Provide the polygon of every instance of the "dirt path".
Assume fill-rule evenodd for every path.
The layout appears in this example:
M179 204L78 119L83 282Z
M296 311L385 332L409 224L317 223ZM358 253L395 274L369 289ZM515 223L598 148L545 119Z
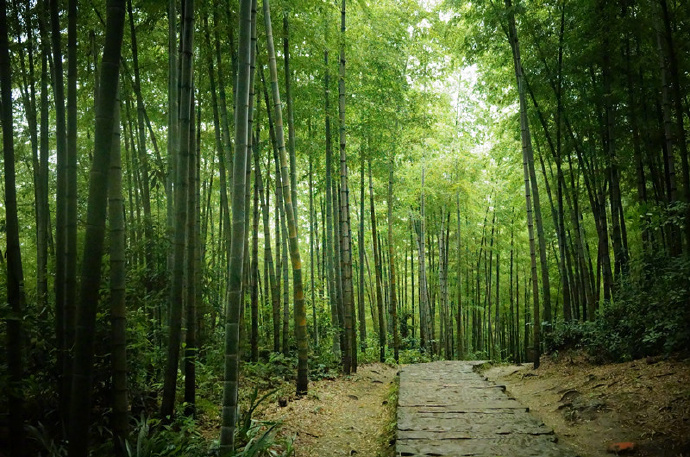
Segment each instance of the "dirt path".
M418 457L429 456L462 456L469 455L483 457L507 456L516 457L571 457L575 455L570 449L558 444L552 430L534 417L519 402L505 394L505 388L488 381L474 370L475 362L439 361L406 366L401 370L397 418L397 455Z
M296 457L332 457L357 455L365 457L388 457L393 455L388 439L391 410L391 392L398 369L382 364L359 366L357 374L332 380L321 380L310 383L309 394L303 399L289 398L287 406L282 407L277 404L269 406L261 415L266 419L283 421L282 434L296 437L295 441Z
M690 363L686 360L665 360L653 359L598 366L590 364L580 357L563 356L558 360L544 358L539 370L533 370L530 365L505 365L493 367L483 372L489 379L507 386L507 391L527 406L549 426L553 428L562 441L573 447L581 457L603 457L613 455L606 450L614 443L635 442L634 456L674 457L690 455Z

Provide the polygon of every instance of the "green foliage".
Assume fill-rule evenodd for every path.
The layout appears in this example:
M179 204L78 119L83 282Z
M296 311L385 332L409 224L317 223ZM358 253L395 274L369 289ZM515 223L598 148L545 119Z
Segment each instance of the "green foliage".
M217 451L217 442L211 442L203 436L195 419L181 415L171 424L164 424L158 419L151 419L143 415L137 420L131 439L126 442L127 457L171 457L175 456L196 457L214 455ZM236 453L236 457L288 457L294 453L293 438L278 438L277 433L281 427L279 422L258 421L253 417L259 405L276 392L275 390L267 393L260 397L258 387L250 393L249 404L241 412L236 431L238 447L242 449ZM35 434L40 439L46 450L50 450L50 456L60 457L66 454L49 440L41 428Z
M236 457L289 457L294 452L293 445L294 438L286 438L278 440L276 436L281 424L280 422L264 421L258 421L252 418L257 408L262 402L275 394L278 390L273 390L265 394L259 398L259 391L256 387L249 396L249 404L245 410L241 410L236 431L238 447L242 447L242 451L236 453Z
M193 419L182 416L170 425L164 425L157 419L151 419L142 415L140 419L136 421L132 442L127 441L126 448L128 457L143 457L184 456L193 457L207 455L208 451L208 445L201 435Z
M67 456L67 449L64 443L60 443L55 441L51 434L41 422L38 422L36 426L27 426L28 435L31 440L35 441L41 451L41 455L45 455L49 457L62 457Z
M414 349L404 350L400 351L399 356L400 364L421 363L429 362L434 360L434 358L431 354L422 352L418 350Z
M684 350L690 342L690 311L688 307L688 292L690 288L690 262L683 258L670 259L659 256L632 266L634 271L625 282L618 284L615 301L605 304L599 311L597 318L594 322L559 322L545 337L546 349L551 352L569 348L584 349L596 362L623 361L658 354Z
M245 363L242 368L244 376L251 378L265 388L269 388L294 379L297 360L292 356L286 356L282 353L272 352L267 362Z
M360 350L358 353L358 363L360 364L375 363L379 361L380 354L379 349L378 336L372 332L367 339L367 345L365 351L363 352Z
M260 398L258 398L258 388L255 388L250 396L249 404L246 410L241 413L238 423L237 432L240 442L248 442L248 435L253 423L252 417L258 406L265 400L276 392L276 389L265 394Z

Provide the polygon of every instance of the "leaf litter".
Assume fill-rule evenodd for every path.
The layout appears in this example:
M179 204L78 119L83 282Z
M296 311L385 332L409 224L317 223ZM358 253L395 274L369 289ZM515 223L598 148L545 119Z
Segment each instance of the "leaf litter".
M393 428L394 418L394 402L390 402L398 369L384 364L375 363L360 366L355 374L310 382L308 395L300 398L293 395L285 397L288 404L283 408L276 401L265 407L259 415L262 420L278 421L282 423L280 434L288 437L294 436L295 457L336 457L340 456L389 457L394 455L394 447L390 441L390 433Z

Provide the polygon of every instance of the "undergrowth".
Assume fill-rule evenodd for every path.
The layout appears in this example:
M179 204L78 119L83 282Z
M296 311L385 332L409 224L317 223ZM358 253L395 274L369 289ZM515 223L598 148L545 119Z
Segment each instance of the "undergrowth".
M597 318L593 321L558 322L543 336L547 352L554 352L567 349L582 349L594 363L619 362L655 355L666 354L686 349L690 343L690 262L684 258L669 259L665 257L648 259L631 265L631 272L615 286L613 301L604 303L597 313Z

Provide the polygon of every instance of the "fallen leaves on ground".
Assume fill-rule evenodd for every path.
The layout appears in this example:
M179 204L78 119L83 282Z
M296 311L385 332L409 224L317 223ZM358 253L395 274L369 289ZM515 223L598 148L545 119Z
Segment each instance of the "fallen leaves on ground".
M280 407L276 401L261 411L261 420L276 420L282 422L281 434L295 437L296 457L331 457L356 455L367 457L387 457L393 454L386 438L390 422L389 396L398 369L382 364L370 364L359 367L357 373L349 376L341 376L333 380L321 380L310 383L308 395L301 398L289 397L285 407Z
M541 418L566 443L572 446L583 457L605 457L612 443L635 442L635 449L618 450L637 456L655 457L690 456L690 360L678 357L665 359L643 359L619 364L595 365L588 363L584 357L576 355L561 356L557 358L544 357L540 368L534 371L530 365L495 366L485 371L485 375L493 381L507 386L508 392Z

